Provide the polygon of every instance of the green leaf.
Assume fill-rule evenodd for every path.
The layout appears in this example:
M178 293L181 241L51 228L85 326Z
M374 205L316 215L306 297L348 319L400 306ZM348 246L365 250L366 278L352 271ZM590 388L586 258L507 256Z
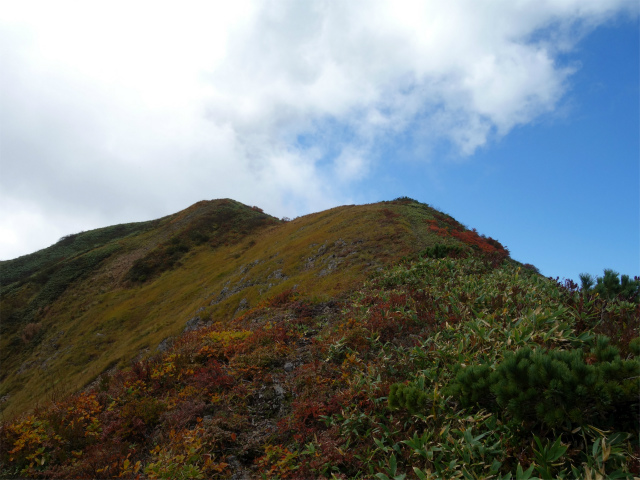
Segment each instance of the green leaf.
M427 477L425 473L421 470L416 467L413 467L413 470L419 480L427 480Z
M382 441L380 439L374 438L374 441L377 446L382 450L386 452L387 451L389 450L389 447L386 447Z
M593 445L592 450L592 456L595 458L597 458L600 450L600 444L601 438L597 438Z
M517 468L516 475L516 480L528 480L532 478L531 476L533 472L535 465L531 465L526 471L523 471L522 467L519 463Z
M566 451L568 447L561 444L561 439L559 436L554 443L550 448L549 451L550 456L548 460L552 462L556 461L562 456L563 456Z
M395 475L397 470L397 460L395 454L392 454L389 461L390 467L390 473L393 475Z
M494 460L490 468L490 474L497 474L502 464L503 463L497 460Z

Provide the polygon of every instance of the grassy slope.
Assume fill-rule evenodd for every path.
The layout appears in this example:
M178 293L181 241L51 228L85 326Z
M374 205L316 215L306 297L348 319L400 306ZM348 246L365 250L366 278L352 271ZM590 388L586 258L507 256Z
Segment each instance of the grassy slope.
M220 316L213 325L183 336L168 353L134 364L130 371L105 376L97 387L7 424L0 430L0 473L5 476L76 478L134 478L143 471L147 478L351 478L497 478L629 478L638 473L638 381L638 304L598 297L552 281L514 264L469 249L459 258L414 258L391 264L338 300L324 294L309 283L310 295L272 288L273 296L236 317ZM599 384L616 393L608 398L596 387L571 400L559 394L559 385L538 384L534 400L553 398L561 415L550 419L532 405L497 405L493 393L486 391L475 401L457 387L461 372L478 367L496 371L512 353L528 349L544 352L574 352L583 368L605 368ZM271 256L301 229L287 223L288 231L277 229L261 234L273 240ZM311 219L331 229L333 215L345 213L339 209ZM380 204L359 210L359 219L382 214ZM595 336L605 333L610 336L613 350ZM576 415L572 401L582 407Z
M30 256L2 264L3 277L15 280L3 291L2 336L0 340L3 368L0 396L6 399L0 406L6 417L23 411L46 399L82 388L103 372L115 366L124 368L135 358L153 353L160 341L181 333L187 320L197 314L205 321L233 316L243 299L248 306L255 306L261 299L295 286L309 297L332 298L350 290L374 270L407 254L419 251L441 239L427 227L438 213L414 201L340 207L283 223L234 201L199 202L180 213L152 222L82 233L70 242ZM153 266L167 262L173 266L140 283L131 280L132 266L149 259ZM169 249L176 245L188 247L188 252L172 257ZM213 305L225 287L232 292ZM38 331L31 337L24 332L29 324ZM71 270L73 274L65 277L59 274ZM93 258L91 262L80 262L84 257Z
M222 224L228 226L229 222L220 222L220 215L233 218L242 223L250 223L257 218L268 224L277 223L276 219L233 201L219 200L210 202L200 202L179 213L154 221L100 229L71 236L40 252L2 263L0 270L2 278L12 283L3 283L0 315L2 334L0 341L0 353L3 366L0 396L10 395L1 407L10 413L15 405L19 409L28 408L45 398L44 393L55 388L62 392L81 387L87 380L97 366L91 362L130 337L127 328L147 316L136 302L129 311L125 302L146 286L127 281L127 275L136 261L155 252L174 238L181 238L190 233L193 226ZM250 232L233 225L220 235L213 235L211 240L241 238ZM105 302L113 306L110 316L100 319L100 325L94 321ZM25 342L25 330L35 326L36 334ZM136 354L125 349L129 357L122 361L130 360ZM98 368L106 368L103 361ZM104 327L105 335L98 331Z
M16 259L7 261L0 261L0 284L4 287L25 280L35 273L50 268L62 260L72 258L87 252L87 251L101 247L113 241L132 235L140 234L158 225L161 221L155 221L123 224L65 236L52 246L31 254L25 255Z

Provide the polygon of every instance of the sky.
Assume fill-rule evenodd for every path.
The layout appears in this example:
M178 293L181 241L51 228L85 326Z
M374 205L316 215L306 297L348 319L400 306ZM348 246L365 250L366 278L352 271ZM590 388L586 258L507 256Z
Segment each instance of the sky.
M607 267L625 274L640 275L640 48L639 9L637 0L564 0L350 1L244 0L231 2L31 1L0 0L0 259L7 260L45 248L67 234L110 225L158 218L181 210L200 200L229 198L260 207L274 216L292 218L340 205L369 203L406 196L431 205L508 246L514 259L535 265L546 276L577 279L580 272L599 274Z

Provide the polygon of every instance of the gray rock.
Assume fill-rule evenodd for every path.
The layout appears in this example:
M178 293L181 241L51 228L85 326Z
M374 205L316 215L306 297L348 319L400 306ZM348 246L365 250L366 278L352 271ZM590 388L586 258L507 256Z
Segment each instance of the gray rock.
M183 332L184 333L198 329L200 325L201 320L200 316L195 316L186 322Z
M221 291L217 298L213 300L210 302L210 306L212 306L220 302L225 299L229 296L231 295L231 293L227 287L224 287Z
M291 372L294 368L294 367L293 363L289 362L286 362L284 365L284 370L287 372Z
M267 280L274 279L279 280L283 280L287 278L288 277L284 274L283 273L281 269L278 269L271 273L267 278Z
M174 341L172 337L168 337L161 341L156 350L162 353L170 349L173 344L173 340Z
M251 268L259 264L260 262L260 260L256 260L252 262L251 262L248 264L241 267L240 268L240 273L243 275L247 273Z
M26 361L22 363L17 372L17 374L21 374L26 371L32 368L35 364L35 362L32 362Z
M241 312L249 308L249 303L247 299L245 298L243 298L240 302L235 312L234 311L234 316L238 315Z

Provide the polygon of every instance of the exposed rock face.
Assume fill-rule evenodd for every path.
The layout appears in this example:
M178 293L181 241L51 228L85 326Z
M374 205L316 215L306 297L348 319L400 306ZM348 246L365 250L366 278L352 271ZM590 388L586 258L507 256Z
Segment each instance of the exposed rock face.
M156 350L159 352L164 352L168 350L173 345L174 341L173 337L168 337L161 341Z
M261 389L254 395L251 403L253 409L261 414L261 416L269 417L279 417L284 414L285 404L285 390L280 384L276 383L272 385L263 385Z
M282 269L278 269L271 273L267 278L267 280L275 279L276 280L284 280L288 278L284 273L283 275Z
M231 294L228 287L224 287L216 298L210 302L210 306L216 305L218 303L222 301L231 295Z
M201 317L199 316L194 316L194 317L187 321L184 328L183 333L184 333L198 329L201 323Z
M249 309L249 303L247 299L245 298L243 298L240 302L234 314L234 316L236 316L241 312L245 310Z
M198 314L187 321L183 330L182 334L202 328L206 327L211 326L213 322L209 319L207 321L207 317L203 318ZM200 307L195 313L200 313L205 310L205 307Z
M242 277L231 286L231 280L228 281L220 292L209 304L209 306L213 306L252 286L266 284L270 280L277 280L282 281L288 278L280 269L274 271L265 279L264 277L260 279L250 277L247 273L255 266L263 262L260 259L240 267L235 274ZM273 285L273 283L269 283L269 287ZM211 296L216 295L213 292Z

